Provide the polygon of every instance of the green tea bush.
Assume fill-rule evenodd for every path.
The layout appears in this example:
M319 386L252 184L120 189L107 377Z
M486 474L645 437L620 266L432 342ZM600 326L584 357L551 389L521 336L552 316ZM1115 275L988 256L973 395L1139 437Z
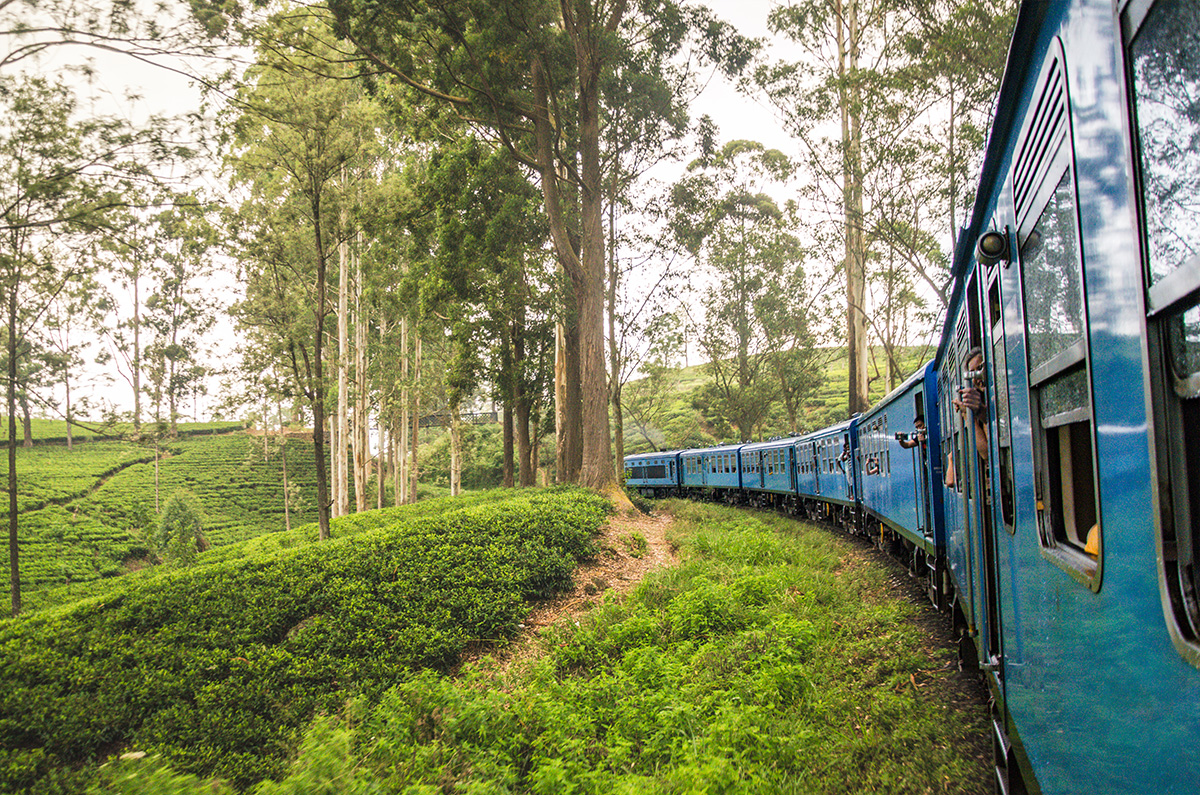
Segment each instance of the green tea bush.
M681 566L655 573L624 601L613 598L579 618L561 622L542 634L541 653L513 671L484 661L453 679L428 669L397 685L360 720L323 719L313 726L291 774L259 793L338 791L346 793L676 793L972 793L986 790L991 770L968 740L987 737L986 710L954 711L930 692L930 683L947 674L948 650L933 651L911 619L917 607L888 593L884 572L869 565L846 566L848 549L821 531L778 518L711 507L676 505L685 561Z
M373 698L421 668L448 669L468 644L512 636L526 613L525 597L544 595L570 584L574 560L595 553L594 535L609 509L606 501L585 491L557 491L549 493L518 493L500 502L405 518L327 542L244 559L166 571L117 593L0 623L0 748L12 749L0 765L0 792L77 792L91 764L115 748L131 747L160 756L183 773L224 776L239 787L282 773L285 757L300 729L318 712L334 712L353 693Z

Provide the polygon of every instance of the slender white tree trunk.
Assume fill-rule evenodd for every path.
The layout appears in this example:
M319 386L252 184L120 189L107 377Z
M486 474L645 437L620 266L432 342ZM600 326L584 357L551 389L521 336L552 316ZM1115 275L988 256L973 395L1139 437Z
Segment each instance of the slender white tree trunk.
M355 322L355 354L354 465L355 508L357 512L367 511L367 487L369 479L369 415L367 397L366 350L367 344L366 335L367 323L362 304L362 269L360 255L356 251L354 256L356 276L354 308Z
M407 503L408 466L410 402L409 361L408 346L409 326L407 318L403 318L401 332L401 370L403 386L401 396L401 430L396 459L396 476L394 500L397 505Z
M451 406L450 413L451 455L450 487L452 496L459 496L461 492L462 452L462 438L461 419L459 406L456 404Z
M418 474L418 462L420 407L420 390L422 355L422 341L420 336L416 335L414 341L413 372L413 406L412 421L411 452L408 476L409 476L409 493L406 501L414 504L417 500Z

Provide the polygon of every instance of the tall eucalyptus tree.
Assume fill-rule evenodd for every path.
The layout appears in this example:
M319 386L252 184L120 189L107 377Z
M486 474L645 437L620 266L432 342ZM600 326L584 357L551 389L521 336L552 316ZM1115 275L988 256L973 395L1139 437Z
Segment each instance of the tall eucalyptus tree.
M338 59L325 20L315 12L293 15L284 12L275 16L263 27L255 61L238 93L238 114L232 125L233 147L228 159L235 185L244 185L252 197L243 205L244 230L239 242L246 267L247 299L238 311L242 323L273 328L277 353L284 357L299 389L312 407L320 537L328 538L330 497L326 454L326 323L331 313L329 267L344 227L339 221L340 204L354 200L339 181L345 165L370 157L378 145L377 134L382 122L378 105L367 97L345 68L340 76L328 73Z

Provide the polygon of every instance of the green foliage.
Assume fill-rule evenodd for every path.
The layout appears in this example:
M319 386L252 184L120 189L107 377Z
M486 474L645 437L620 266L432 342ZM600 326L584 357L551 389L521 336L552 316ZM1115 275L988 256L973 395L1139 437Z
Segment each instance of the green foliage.
M161 558L165 560L183 565L189 565L195 562L199 546L204 539L203 532L205 516L195 496L179 489L167 501L157 524L155 541Z
M206 518L204 532L206 541L218 547L283 529L282 461L277 447L264 448L259 440L244 434L203 434L182 437L163 450L156 479L153 450L126 442L88 442L68 451L64 446L50 445L18 450L19 491L24 495L19 522L26 610L69 600L79 591L79 584L122 574L146 564L158 519L154 512L159 496L183 490L193 494ZM309 504L315 503L315 470L310 443L289 440L288 479ZM292 522L312 520L315 515L292 510ZM47 595L46 588L62 584L73 586L65 592Z
M631 557L638 558L643 558L648 551L648 543L644 536L639 533L630 532L619 536L619 540L625 546L628 553Z
M423 667L450 668L467 644L510 637L526 614L525 599L547 596L570 584L575 561L595 553L594 535L610 507L591 492L556 489L508 494L508 499L439 513L394 511L348 517L361 526L334 540L157 574L114 594L0 623L0 748L11 749L0 768L0 792L79 791L92 766L115 748L130 747L160 756L178 770L191 774L225 776L240 788L284 772L285 756L299 730L318 712L333 712L355 693L371 698Z
M984 709L952 710L943 699L927 697L934 682L949 676L947 651L933 651L912 620L916 607L889 594L883 570L850 563L848 547L819 529L776 517L674 503L684 564L651 576L623 603L613 598L578 621L562 621L542 635L541 655L517 669L500 669L485 660L454 679L427 670L398 685L357 723L321 719L309 731L294 773L269 792L321 791L336 784L346 793L528 792L533 793L724 793L977 792L986 788L991 771L968 743L988 736Z

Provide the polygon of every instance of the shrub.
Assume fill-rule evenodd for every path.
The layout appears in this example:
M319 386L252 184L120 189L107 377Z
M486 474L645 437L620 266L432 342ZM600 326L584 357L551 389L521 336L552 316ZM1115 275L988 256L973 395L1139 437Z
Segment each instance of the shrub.
M315 713L335 711L355 693L373 698L422 667L449 669L469 643L513 636L527 612L524 597L544 595L570 584L574 561L594 550L593 536L606 516L607 503L589 492L557 490L551 493L511 493L506 500L433 514L390 510L381 524L340 538L213 564L169 570L108 595L0 623L0 748L22 750L0 760L0 792L81 791L77 779L105 754L126 746L157 755L183 773L226 776L239 789L282 773L290 746ZM350 517L359 527L371 524L370 514ZM76 781L49 785L53 777L76 776Z
M157 525L155 541L160 555L164 560L185 565L194 564L198 549L204 542L203 532L205 520L204 512L195 496L183 490L177 490L166 502Z

